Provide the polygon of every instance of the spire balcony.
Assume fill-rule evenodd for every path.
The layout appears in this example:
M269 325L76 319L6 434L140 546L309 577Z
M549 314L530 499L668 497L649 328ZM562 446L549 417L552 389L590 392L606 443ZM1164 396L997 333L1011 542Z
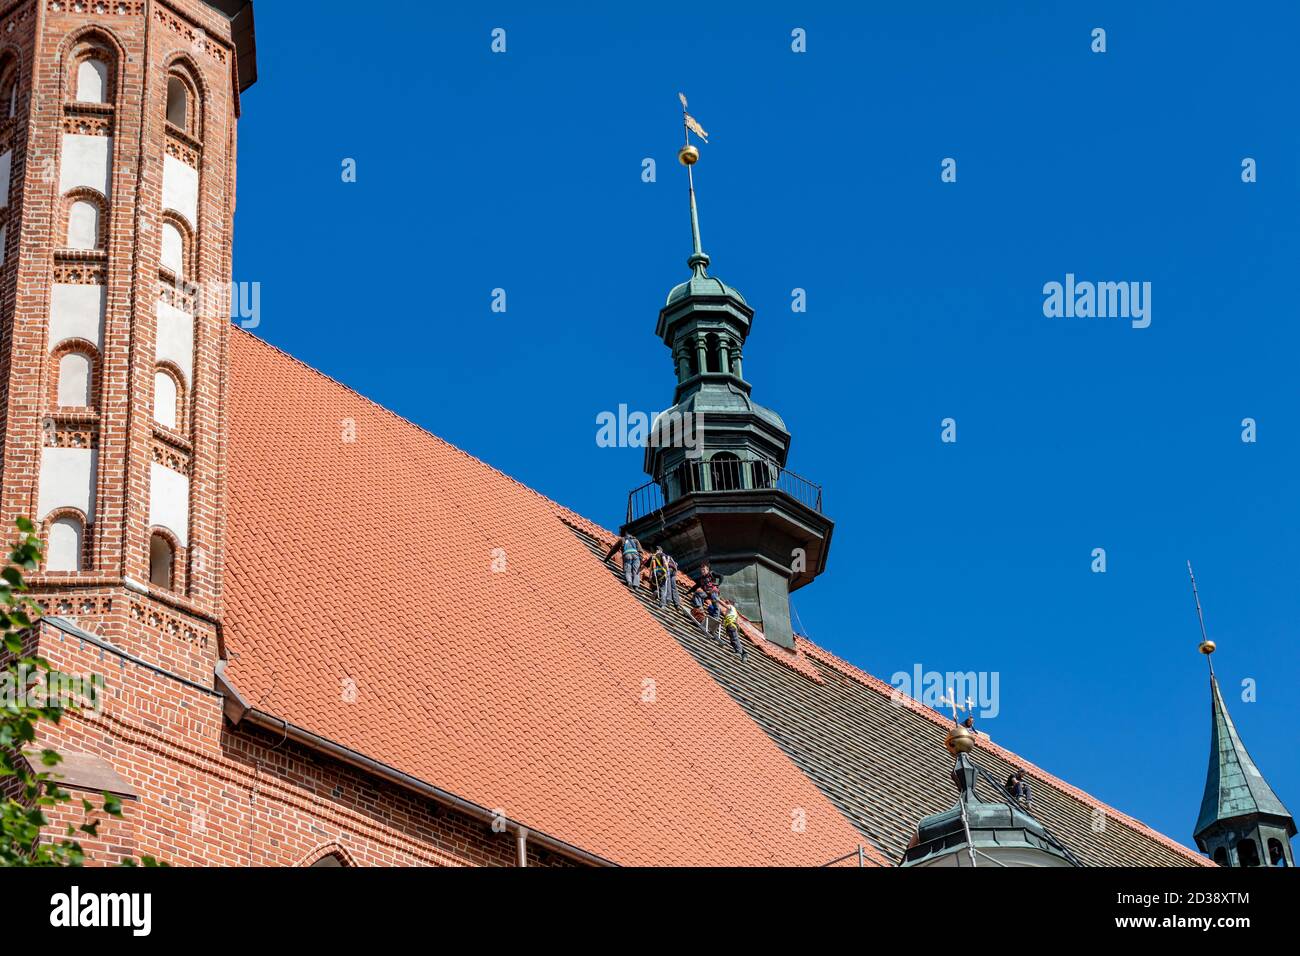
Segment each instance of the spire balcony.
M767 461L723 460L685 462L667 472L661 480L648 482L629 492L626 523L630 525L663 510L669 504L687 495L733 494L751 491L778 491L819 515L822 511L822 487L789 470Z

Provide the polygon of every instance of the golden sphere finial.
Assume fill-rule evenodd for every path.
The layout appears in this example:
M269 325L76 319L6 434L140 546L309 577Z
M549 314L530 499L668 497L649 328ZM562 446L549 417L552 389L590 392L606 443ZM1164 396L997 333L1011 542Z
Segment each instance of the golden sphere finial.
M963 726L955 726L948 733L945 739L945 748L954 756L971 752L976 746L971 732Z
M698 149L692 145L687 144L680 149L678 155L679 161L686 166L692 166L698 161L700 154Z
M1217 646L1215 642L1207 638L1200 643L1199 648L1201 653L1208 656L1214 653Z

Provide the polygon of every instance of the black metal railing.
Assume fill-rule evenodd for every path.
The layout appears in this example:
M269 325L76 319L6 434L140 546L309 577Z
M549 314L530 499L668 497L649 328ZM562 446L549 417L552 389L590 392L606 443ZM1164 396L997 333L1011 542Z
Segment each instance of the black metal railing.
M660 480L648 482L629 493L627 519L629 523L660 510L667 504L687 494L760 490L779 490L809 508L821 513L822 507L822 488L787 469L781 468L772 462L760 460L743 460L724 452L707 461L685 462L668 472Z

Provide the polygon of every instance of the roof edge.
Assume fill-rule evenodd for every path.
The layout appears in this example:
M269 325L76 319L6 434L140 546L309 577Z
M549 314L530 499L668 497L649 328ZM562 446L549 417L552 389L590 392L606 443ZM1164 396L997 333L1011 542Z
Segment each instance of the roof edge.
M282 734L301 745L464 813L484 822L494 824L503 818L495 812L403 772L343 745L255 708L249 708L242 715L250 724ZM505 818L507 829L526 832L529 840L552 852L591 866L614 867L619 864L518 821ZM227 681L222 681L242 703L243 699Z

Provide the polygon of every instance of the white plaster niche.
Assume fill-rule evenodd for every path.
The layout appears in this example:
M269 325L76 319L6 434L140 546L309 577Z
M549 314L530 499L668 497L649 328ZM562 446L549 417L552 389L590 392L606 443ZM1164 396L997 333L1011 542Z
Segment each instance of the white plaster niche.
M169 428L176 428L178 399L176 382L171 375L164 371L160 370L155 373L154 400L154 418L157 423Z
M187 477L155 461L151 466L150 511L150 525L167 529L174 535L182 547L188 547L188 525L189 481Z
M58 369L58 404L62 407L71 407L83 408L91 406L92 363L90 357L80 352L73 351L61 356Z
M63 139L60 175L60 193L65 194L78 187L91 187L106 196L110 195L110 174L112 137L77 134L64 134Z
M163 192L163 207L176 212L185 217L191 228L196 228L198 221L198 210L199 178L197 170L171 155L164 157Z
M178 277L184 277L184 242L180 229L173 223L165 221L162 227L161 256L162 266Z
M86 339L102 350L102 331L105 301L105 285L55 284L52 289L49 339L52 348L67 339L74 338Z
M109 85L108 65L103 60L90 58L82 61L78 66L77 79L77 101L85 103L106 103Z
M69 209L66 247L70 249L91 250L99 248L99 226L100 212L96 203L84 199L73 202Z
M193 318L190 314L163 301L158 301L157 308L156 361L161 362L172 362L182 371L186 386L192 385L192 374L194 343L194 331Z
M80 521L73 517L62 517L51 524L48 537L46 560L46 570L53 572L77 572L81 570L82 545L84 530Z
M38 493L38 509L40 521L59 508L74 508L86 515L88 521L94 522L94 493L97 464L97 451L93 449L44 447L42 451Z

